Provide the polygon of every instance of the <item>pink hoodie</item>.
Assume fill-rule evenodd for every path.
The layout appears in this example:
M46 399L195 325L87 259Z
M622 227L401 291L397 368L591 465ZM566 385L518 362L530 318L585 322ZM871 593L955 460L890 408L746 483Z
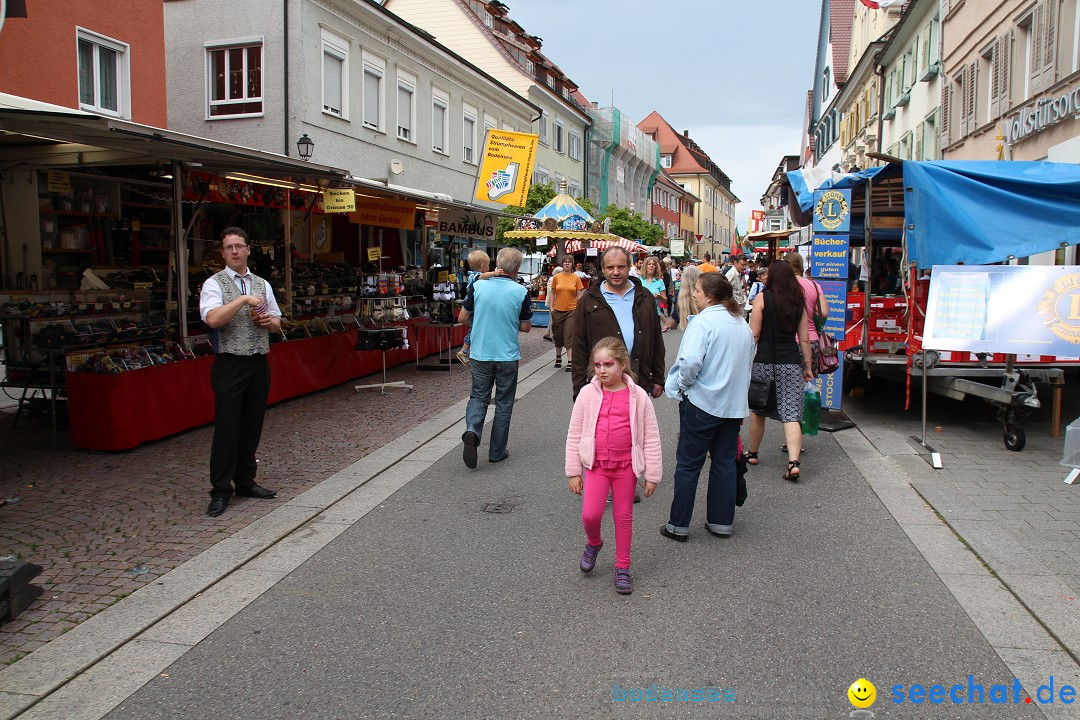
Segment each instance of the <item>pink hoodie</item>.
M651 399L645 390L627 378L627 385L630 390L629 404L631 417L632 467L636 476L644 475L646 482L660 483L663 474L661 439ZM567 477L582 475L582 467L592 469L595 456L595 431L603 397L603 392L599 379L594 377L590 383L582 388L575 402L567 436L565 470Z

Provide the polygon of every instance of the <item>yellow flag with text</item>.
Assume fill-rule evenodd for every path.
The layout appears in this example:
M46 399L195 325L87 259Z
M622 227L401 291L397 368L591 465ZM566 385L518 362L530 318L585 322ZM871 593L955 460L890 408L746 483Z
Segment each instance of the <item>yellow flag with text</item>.
M539 135L505 130L488 129L474 198L480 200L524 207L531 182Z

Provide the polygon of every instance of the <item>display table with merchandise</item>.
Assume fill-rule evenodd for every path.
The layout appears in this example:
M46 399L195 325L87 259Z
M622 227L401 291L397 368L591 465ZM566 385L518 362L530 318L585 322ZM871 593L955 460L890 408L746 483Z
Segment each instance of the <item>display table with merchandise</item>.
M66 375L71 444L74 448L113 451L130 449L144 443L214 421L214 396L210 384L210 371L214 357L208 356L114 374L70 372ZM270 350L271 386L268 405L382 371L382 352L356 352L357 330L323 336L275 343ZM437 333L417 332L417 326L428 324L428 319L421 318L400 322L409 328L409 340L413 347L385 351L387 367L415 362L417 355L424 357L440 352ZM456 346L463 342L466 326L453 327L450 340Z

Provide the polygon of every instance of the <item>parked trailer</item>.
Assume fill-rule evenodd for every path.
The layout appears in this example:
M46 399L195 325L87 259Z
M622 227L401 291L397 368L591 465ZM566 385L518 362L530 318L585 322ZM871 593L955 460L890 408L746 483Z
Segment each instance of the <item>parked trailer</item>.
M1019 452L1027 442L1021 423L1028 414L1041 406L1037 385L1047 385L1053 390L1052 435L1059 435L1061 394L1065 369L1080 365L1080 357L1024 356L923 350L922 341L931 277L920 277L936 265L989 265L1070 247L1080 244L1080 167L1069 164L1013 162L901 162L816 182L801 170L787 173L805 223L809 225L815 189L851 189L851 244L869 265L867 285L872 286L885 256L902 258L904 294L874 295L873 288L848 294L845 338L839 343L847 363L858 365L867 373L910 383L914 380L924 389L924 425L926 391L957 399L978 396L997 408L1006 448Z

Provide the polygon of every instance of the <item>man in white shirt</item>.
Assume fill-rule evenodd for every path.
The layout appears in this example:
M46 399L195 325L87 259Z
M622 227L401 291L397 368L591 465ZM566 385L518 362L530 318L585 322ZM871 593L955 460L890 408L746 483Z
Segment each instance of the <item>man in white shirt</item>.
M281 313L269 283L248 270L250 247L247 233L242 228L230 227L221 233L221 251L227 267L203 282L200 298L200 313L203 320L214 332L215 361L211 369L211 382L215 395L215 426L210 458L211 498L206 514L215 517L222 514L235 490L235 494L262 499L274 498L277 492L260 486L255 481L257 467L255 455L260 440L270 384L269 353L269 333L281 331Z
M738 307L742 307L746 304L747 296L747 292L744 275L748 262L746 255L741 253L731 256L729 259L733 266L724 274L726 278L732 286L733 292L733 298Z

